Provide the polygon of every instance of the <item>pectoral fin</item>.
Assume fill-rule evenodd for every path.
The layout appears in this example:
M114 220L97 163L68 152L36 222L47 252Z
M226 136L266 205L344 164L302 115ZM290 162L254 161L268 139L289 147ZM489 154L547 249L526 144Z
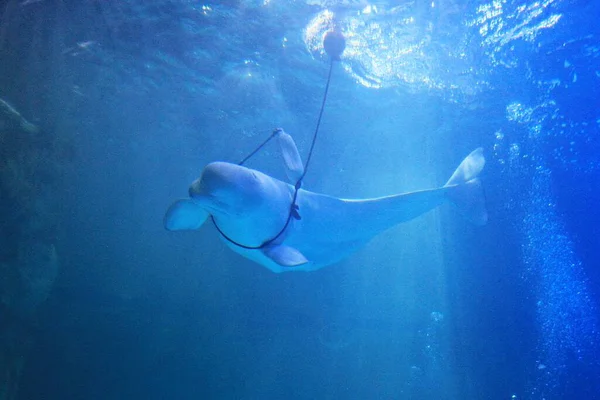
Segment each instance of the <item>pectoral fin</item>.
M294 184L302 177L304 170L303 164L295 143L292 137L281 129L278 133L278 140L282 153L286 167L286 173L290 183Z
M296 249L292 247L283 245L270 245L262 250L264 255L268 257L276 263L284 267L295 267L307 263L308 261L302 253Z
M184 230L192 230L200 228L200 227L208 217L209 213L190 199L181 199L174 202L167 211L164 217L164 225L166 229L171 231Z

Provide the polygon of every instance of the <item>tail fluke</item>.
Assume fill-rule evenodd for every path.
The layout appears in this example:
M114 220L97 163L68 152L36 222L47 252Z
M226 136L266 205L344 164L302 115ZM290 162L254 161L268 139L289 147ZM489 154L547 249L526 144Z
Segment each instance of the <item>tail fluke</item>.
M457 207L459 211L470 221L478 225L484 225L487 221L488 217L485 205L485 198L483 188L478 176L484 167L485 161L482 148L478 148L472 152L464 159L448 181L444 187L448 188L447 194L450 199Z

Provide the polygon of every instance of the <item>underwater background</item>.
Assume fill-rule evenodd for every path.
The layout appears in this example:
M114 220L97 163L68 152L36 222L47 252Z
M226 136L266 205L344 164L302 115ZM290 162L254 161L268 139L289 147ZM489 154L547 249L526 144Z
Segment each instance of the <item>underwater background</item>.
M236 0L209 2L179 0L7 0L0 8L0 399L600 399L600 261L600 134L600 2L585 0L400 1ZM348 44L340 62L334 63L326 108L304 188L344 198L374 197L443 185L470 150L483 146L487 161L483 176L490 222L484 227L470 225L448 205L386 231L349 259L315 272L276 274L228 250L210 223L195 232L166 232L162 215L174 199L186 196L188 186L211 160L240 161L279 125L292 135L305 159L322 99L330 62L322 47L323 34L334 27L344 32ZM278 147L270 144L248 165L279 178L284 174Z

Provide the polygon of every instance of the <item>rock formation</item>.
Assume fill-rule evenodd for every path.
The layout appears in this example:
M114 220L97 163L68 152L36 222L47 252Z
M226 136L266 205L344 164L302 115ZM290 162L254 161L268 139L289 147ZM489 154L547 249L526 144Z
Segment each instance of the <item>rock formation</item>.
M17 397L19 378L28 352L31 348L35 338L39 308L47 298L58 273L59 264L55 243L58 220L56 206L51 196L58 181L60 162L55 138L28 121L10 104L0 98L0 400L11 400Z

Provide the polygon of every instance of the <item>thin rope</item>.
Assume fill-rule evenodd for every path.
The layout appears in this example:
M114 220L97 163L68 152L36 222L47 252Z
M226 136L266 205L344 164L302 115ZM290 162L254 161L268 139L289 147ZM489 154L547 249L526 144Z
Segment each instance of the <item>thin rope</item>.
M226 240L235 245L244 249L255 250L261 249L269 245L278 239L285 231L289 225L292 219L301 219L296 202L299 190L302 184L302 180L306 175L316 142L320 125L326 102L330 83L333 66L333 58L330 65L325 89L321 106L311 144L308 154L306 162L304 166L304 171L294 186L294 192L287 219L281 230L272 238L265 241L260 246L248 246L237 242L226 235L218 226L211 214L211 220L218 231ZM279 131L279 129L275 129L270 136L245 158L237 164L242 165L270 141Z
M254 155L268 143L279 131L278 129L275 129L269 137L252 152L242 160L238 163L238 165L242 165L249 159Z
M308 154L307 159L302 176L299 178L298 182L302 181L307 172L308 168L313 152L317 137L321 121L325 106L329 89L331 77L333 66L333 60L331 60L328 74L327 81L321 106L319 114L310 149Z

